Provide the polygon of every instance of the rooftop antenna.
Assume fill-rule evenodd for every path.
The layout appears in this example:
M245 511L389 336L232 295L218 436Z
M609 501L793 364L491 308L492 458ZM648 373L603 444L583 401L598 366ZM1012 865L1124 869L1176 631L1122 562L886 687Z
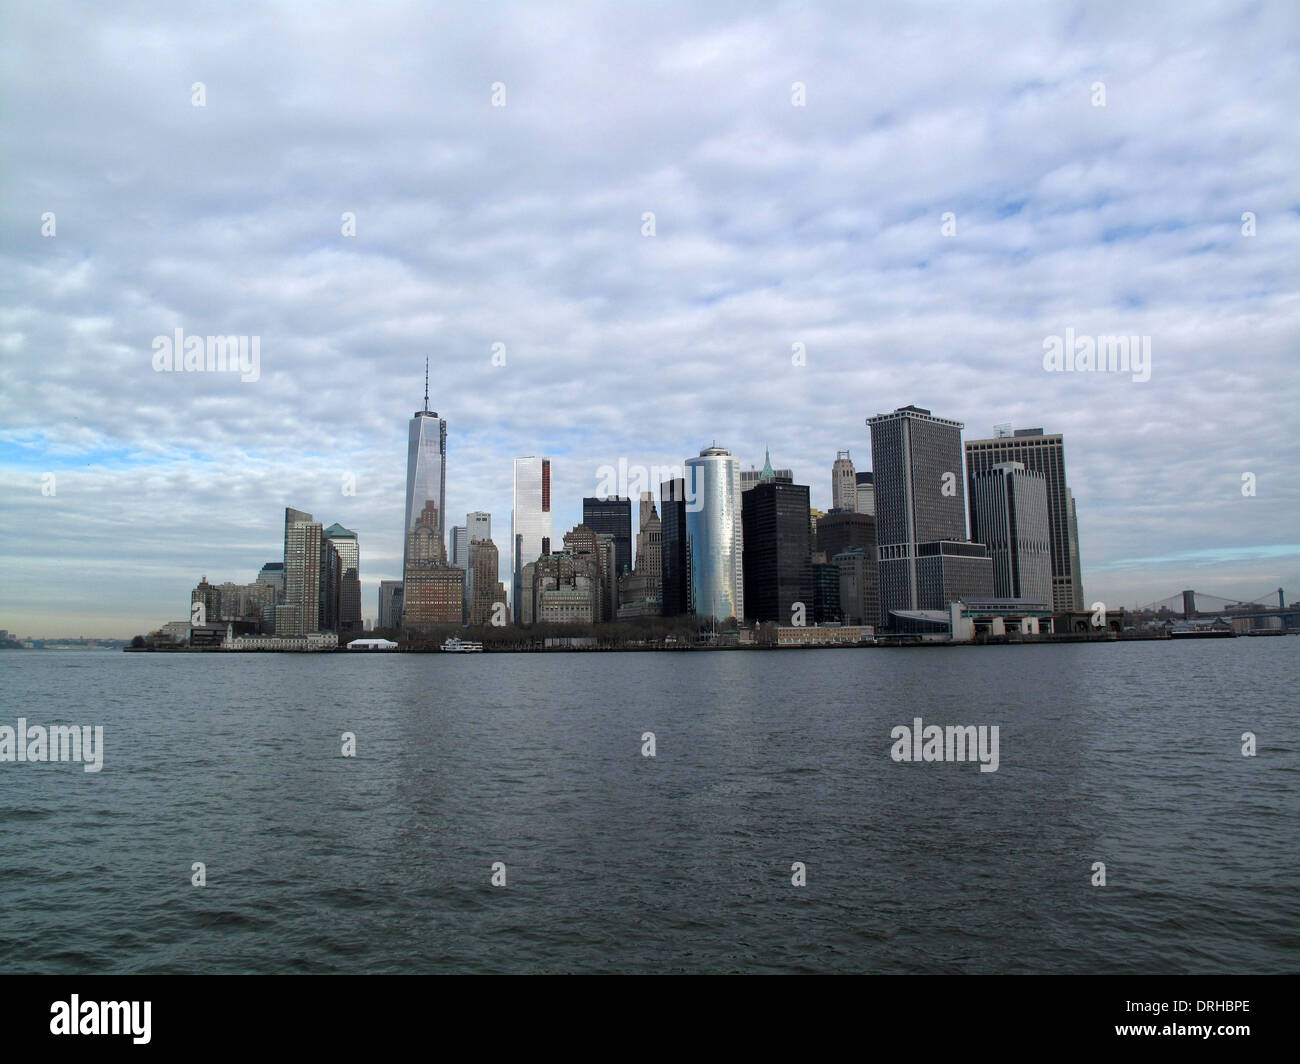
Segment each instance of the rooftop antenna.
M426 355L425 393L424 396L424 411L429 412L428 401L428 391L429 369L429 360Z

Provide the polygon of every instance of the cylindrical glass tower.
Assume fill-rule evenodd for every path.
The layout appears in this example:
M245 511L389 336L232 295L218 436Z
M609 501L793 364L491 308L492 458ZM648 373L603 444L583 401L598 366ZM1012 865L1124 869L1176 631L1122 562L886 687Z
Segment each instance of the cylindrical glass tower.
M700 456L685 461L687 538L690 563L690 610L699 616L723 621L730 617L744 620L742 553L743 549L739 460L722 448L712 446L701 451Z

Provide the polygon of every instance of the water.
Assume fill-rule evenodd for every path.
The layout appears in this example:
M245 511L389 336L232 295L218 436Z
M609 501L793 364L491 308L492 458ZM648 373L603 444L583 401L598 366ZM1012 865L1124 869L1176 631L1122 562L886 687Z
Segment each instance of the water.
M78 764L0 763L0 972L1285 972L1300 968L1300 763L1295 703L1297 638L1170 643L780 652L502 655L185 655L18 651L0 653L1 722L103 724L104 770L86 774ZM891 761L889 730L919 715L928 723L1000 725L1000 767ZM1242 757L1240 735L1258 735L1259 757ZM342 732L357 734L357 757L340 757ZM641 756L642 732L656 733L657 757ZM1093 861L1106 863L1108 886L1091 886ZM190 885L194 861L206 863L207 886ZM790 885L794 861L806 864L807 886ZM496 861L506 864L506 886L489 883Z

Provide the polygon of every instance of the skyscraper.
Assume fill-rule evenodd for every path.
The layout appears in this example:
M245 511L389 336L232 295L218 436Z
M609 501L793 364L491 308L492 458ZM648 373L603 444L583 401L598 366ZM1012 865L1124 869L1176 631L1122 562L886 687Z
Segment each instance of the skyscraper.
M342 575L341 560L336 546L327 538L323 537L321 541L320 556L320 577L318 603L318 621L315 631L339 631L339 610Z
M1082 580L1077 511L1074 497L1071 490L1067 488L1066 492L1068 508L1068 529L1070 549L1070 570L1072 586L1072 593L1078 609L1083 609L1085 601ZM1049 529L1051 511L1049 502Z
M808 485L783 484L773 480L761 483L742 495L744 600L748 619L790 625L796 622L807 624L814 620L814 594Z
M661 578L662 558L661 541L662 525L656 509L653 492L646 491L641 493L639 501L639 517L634 566L636 571L654 575L657 587Z
M687 614L690 608L689 584L690 580L690 567L687 535L685 481L682 477L665 481L660 485L661 499L661 595L663 616L669 617Z
M339 556L340 572L337 615L338 631L343 634L360 634L362 630L361 605L361 591L359 573L359 543L356 533L336 523L324 531L323 537L333 545Z
M615 545L615 564L618 575L631 571L632 564L631 505L630 498L615 496L605 498L583 497L583 524L598 534L607 534L613 536Z
M490 513L479 511L474 511L466 514L466 526L468 534L470 540L477 539L481 541L492 540L491 519Z
M813 545L813 551L826 555L826 561L830 562L837 553L853 548L861 548L874 551L876 544L876 527L874 517L860 513L844 511L826 514L817 519Z
M856 473L849 451L839 451L832 467L832 509L837 509L856 512L857 506L857 486Z
M858 471L855 476L856 482L856 512L872 516L876 514L873 474L871 471Z
M619 583L619 618L634 616L658 616L662 614L662 524L655 507L653 492L641 492L639 503L639 519L633 572L624 576Z
M400 622L402 610L403 585L401 581L384 580L380 582L377 625L382 629L394 629L400 626Z
M301 635L318 630L319 621L322 529L320 523L314 521L311 514L286 507L285 516L284 558L285 588L284 604L276 609L276 634L281 635Z
M829 562L839 569L839 594L842 619L845 624L865 624L873 626L878 626L878 610L877 587L878 570L875 548L851 547L831 557Z
M1084 609L1084 594L1078 560L1079 552L1077 525L1072 496L1067 481L1062 434L1045 434L1042 428L1018 429L1012 434L967 441L965 447L967 481L1001 463L1014 462L1024 465L1026 470L1043 474L1046 484L1050 540L1053 595L1051 602L1054 611ZM981 541L985 536L972 509L971 518L971 537Z
M428 364L426 360L426 384L423 409L415 412L409 423L407 477L404 536L407 540L426 507L432 503L436 516L436 535L445 543L445 486L447 423L428 407ZM403 573L409 563L409 557L404 554Z
M469 565L469 550L470 538L466 526L456 525L451 528L451 564L459 568L468 569Z
M551 474L549 457L528 456L514 459L514 489L511 519L512 571L512 611L516 624L521 621L522 578L524 566L541 556L545 544L547 551L553 534L551 504Z
M481 540L475 538L470 541L469 552L470 559L469 574L473 590L470 601L468 621L469 625L484 625L492 622L496 604L505 602L505 590L498 578L499 554L497 547L491 539Z
M896 628L892 611L946 610L951 602L972 597L988 597L992 591L991 563L985 545L966 540L965 501L962 474L961 423L933 416L929 410L910 405L869 418L875 490L879 578L880 619L882 627Z
M425 630L436 625L458 625L463 622L465 570L443 564L419 565L413 562L408 570L408 578L403 587L403 627L415 631Z
M744 619L743 537L739 462L728 450L715 445L703 449L698 457L686 459L685 466L694 505L686 506L687 547L690 569L690 611L702 617L723 621L730 617Z
M977 473L971 479L971 501L972 527L978 527L989 548L993 564L993 593L1000 598L1016 598L1050 607L1052 602L1050 542L1046 480L1042 474L1027 471L1022 463L1007 462Z
M285 587L284 561L279 562L269 562L264 565L257 576L257 582L269 585L275 590L274 603L283 603Z

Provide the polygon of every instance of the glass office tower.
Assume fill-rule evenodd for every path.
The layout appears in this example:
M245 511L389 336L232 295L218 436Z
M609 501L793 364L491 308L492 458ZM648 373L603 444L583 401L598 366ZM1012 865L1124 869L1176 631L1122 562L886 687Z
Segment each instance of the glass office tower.
M403 538L404 544L427 506L431 503L435 508L437 536L445 543L445 487L447 422L428 408L428 377L426 368L426 387L423 410L415 412L409 423L405 520ZM407 554L404 547L403 575L407 566Z
M549 457L528 456L514 459L514 498L511 519L512 573L511 606L515 622L521 623L522 575L524 566L536 560L543 553L544 545L548 552L553 534L551 504L551 474Z
M688 504L686 508L687 546L690 568L690 611L703 618L716 618L719 622L731 617L744 620L743 571L743 541L739 461L725 449L712 445L685 462Z

